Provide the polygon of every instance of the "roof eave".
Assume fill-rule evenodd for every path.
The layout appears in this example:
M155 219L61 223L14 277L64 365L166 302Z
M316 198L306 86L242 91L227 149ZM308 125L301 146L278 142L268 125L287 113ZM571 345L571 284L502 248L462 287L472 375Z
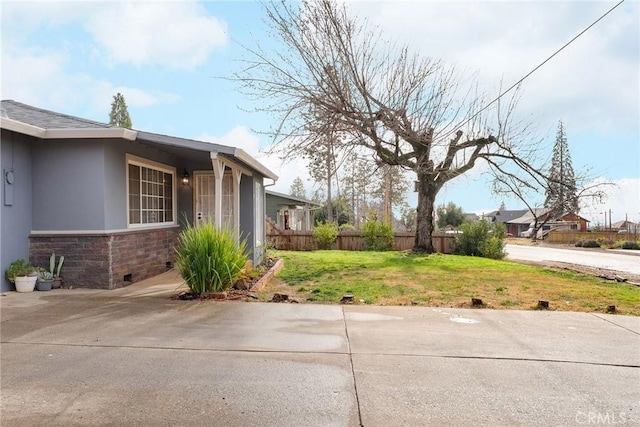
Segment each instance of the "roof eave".
M136 139L137 132L132 130L118 127L106 128L80 128L58 129L45 129L22 122L8 118L0 117L0 128L42 139L101 139L108 138L116 139L120 138L132 141Z
M234 152L234 156L261 174L265 177L273 180L277 182L278 176L263 165L254 158L248 154L243 150L239 148L235 148Z
M0 117L0 128L27 135L39 138L44 138L46 133L45 129L8 118Z
M50 129L46 130L45 139L120 139L124 139L132 141L136 140L137 132L129 129L124 128L114 127L115 128L93 129Z

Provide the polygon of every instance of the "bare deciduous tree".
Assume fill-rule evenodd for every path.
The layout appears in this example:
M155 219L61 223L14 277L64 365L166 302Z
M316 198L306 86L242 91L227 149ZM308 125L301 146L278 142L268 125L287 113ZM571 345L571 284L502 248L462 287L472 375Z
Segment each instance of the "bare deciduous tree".
M275 43L268 45L257 42L255 47L248 47L243 69L234 76L245 93L262 103L261 111L278 116L276 126L268 132L274 136L273 150L285 157L297 156L311 148L331 130L343 150L357 145L372 151L379 162L413 171L416 175L418 198L416 235L414 247L416 251L433 252L432 238L434 205L437 194L444 184L472 169L482 159L490 162L518 161L516 146L507 136L507 123L515 102L515 96L501 108L500 102L493 104L491 109L469 79L464 78L452 67L440 61L413 54L407 46L399 46L383 39L380 29L350 15L347 7L330 0L293 2L283 1L265 4L266 20Z

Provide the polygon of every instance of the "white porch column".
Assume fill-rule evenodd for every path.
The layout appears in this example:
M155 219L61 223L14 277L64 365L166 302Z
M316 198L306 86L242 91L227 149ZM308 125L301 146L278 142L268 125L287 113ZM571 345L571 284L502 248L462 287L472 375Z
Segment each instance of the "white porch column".
M211 155L213 171L214 171L215 183L214 187L215 189L214 200L215 198L215 212L214 225L219 228L223 227L222 226L222 183L224 175L225 165L221 158L218 157L217 153L213 152L212 151Z
M233 223L235 230L236 238L239 242L240 236L240 184L242 173L242 171L238 169L232 168L233 184Z

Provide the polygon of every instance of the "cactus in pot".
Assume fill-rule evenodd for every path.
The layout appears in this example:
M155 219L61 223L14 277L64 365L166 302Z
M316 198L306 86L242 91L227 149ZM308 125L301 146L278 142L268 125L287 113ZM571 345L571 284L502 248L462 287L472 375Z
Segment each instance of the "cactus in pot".
M62 278L60 274L62 266L64 262L65 256L60 256L56 268L56 256L53 252L49 260L50 268L50 272L54 277L54 281L53 288L60 288L62 284Z
M36 289L39 291L48 291L52 289L54 280L54 275L50 271L44 270L40 272L38 280L36 283Z

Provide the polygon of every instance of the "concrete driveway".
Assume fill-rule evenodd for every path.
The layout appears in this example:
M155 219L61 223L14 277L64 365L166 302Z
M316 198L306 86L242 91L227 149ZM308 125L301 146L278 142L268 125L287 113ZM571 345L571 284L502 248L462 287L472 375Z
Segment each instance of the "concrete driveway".
M280 426L559 425L628 424L640 423L640 319L614 315L556 312L469 310L419 307L383 307L170 300L180 282L172 272L150 281L114 291L62 290L21 294L11 292L1 297L1 426L135 425L140 426Z

